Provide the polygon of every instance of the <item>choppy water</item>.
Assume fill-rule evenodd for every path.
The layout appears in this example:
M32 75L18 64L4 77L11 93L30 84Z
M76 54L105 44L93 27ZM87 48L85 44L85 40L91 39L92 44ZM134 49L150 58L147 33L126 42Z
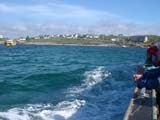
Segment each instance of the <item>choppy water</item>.
M132 80L132 75L137 65L142 64L145 58L145 49L137 48L106 47L70 46L24 46L6 47L1 45L0 48L0 119L5 120L120 120L122 119L129 102L134 86Z

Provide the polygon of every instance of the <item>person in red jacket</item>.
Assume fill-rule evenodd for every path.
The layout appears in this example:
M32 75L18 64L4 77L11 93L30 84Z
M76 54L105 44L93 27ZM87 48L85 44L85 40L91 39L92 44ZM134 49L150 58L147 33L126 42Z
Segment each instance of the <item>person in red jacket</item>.
M147 50L147 55L146 64L149 65L155 65L156 60L158 51L158 48L153 42L150 47L149 45L149 48Z

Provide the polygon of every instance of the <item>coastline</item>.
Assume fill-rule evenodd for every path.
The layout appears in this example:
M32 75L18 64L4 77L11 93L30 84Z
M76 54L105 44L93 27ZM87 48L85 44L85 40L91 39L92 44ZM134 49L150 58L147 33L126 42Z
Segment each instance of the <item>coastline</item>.
M44 42L30 42L26 43L22 43L25 45L58 45L62 46L60 45L65 46L96 46L109 47L129 47L127 46L120 45L114 44L70 44L58 43Z
M130 45L122 44L111 43L103 44L104 43L100 44L92 44L94 43L90 44L85 44L81 43L83 44L77 43L61 43L47 42L24 42L22 43L17 43L17 45L51 45L55 46L53 45L58 46L93 46L108 47L124 47L122 48L130 47L134 47L145 48L145 46L143 46L136 44L138 45L132 45L128 44ZM5 42L0 42L0 45L3 45L4 43Z

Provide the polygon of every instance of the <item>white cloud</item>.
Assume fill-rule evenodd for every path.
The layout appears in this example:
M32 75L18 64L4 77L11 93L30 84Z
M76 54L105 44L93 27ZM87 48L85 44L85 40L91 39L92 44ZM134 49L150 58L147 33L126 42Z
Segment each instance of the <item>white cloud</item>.
M0 2L0 13L3 12L11 12L12 10L10 7L4 4L1 4Z
M132 35L136 35L155 34L160 34L159 32L160 30L160 26L150 25L145 25L145 26L140 24L120 22L120 24L117 20L117 22L108 21L101 23L103 22L98 23L95 25L91 25L85 26L87 25L81 26L83 25L74 25L59 23L52 23L42 24L34 25L36 24L20 25L16 25L11 27L1 26L1 28L0 33L5 35L14 37L30 35L31 36L36 36L42 34L65 34L78 33L82 33L101 34L119 34Z
M22 5L24 4L18 4L0 3L0 13L6 13L20 15L21 17L22 18L26 16L30 16L28 20L26 21L17 18L17 22L14 23L14 22L9 25L0 24L0 34L3 34L7 36L13 36L13 37L30 35L32 36L42 34L52 34L63 33L61 34L70 33L84 33L105 34L125 34L129 35L140 34L160 34L159 32L160 30L160 26L155 24L151 24L145 25L127 21L118 16L105 11L101 11L89 9L80 6L76 6L64 4L62 2L58 3L57 2L53 3L47 3L49 2L44 3L44 0L43 1L43 5L42 3L30 4ZM40 20L37 22L31 22L38 18ZM89 24L83 24L87 22L89 20ZM66 21L68 20L72 20L68 23ZM48 18L49 20L51 22L48 22ZM55 22L55 21L59 21L60 22ZM15 19L16 22L16 18L12 18Z
M0 12L6 13L19 14L25 13L25 15L39 16L41 15L41 17L47 16L48 17L65 18L77 18L84 19L88 18L92 19L99 18L103 16L104 17L116 17L116 16L110 13L102 11L94 10L87 9L83 7L70 5L66 4L53 3L35 4L25 4L27 5L19 4L8 4L0 3Z

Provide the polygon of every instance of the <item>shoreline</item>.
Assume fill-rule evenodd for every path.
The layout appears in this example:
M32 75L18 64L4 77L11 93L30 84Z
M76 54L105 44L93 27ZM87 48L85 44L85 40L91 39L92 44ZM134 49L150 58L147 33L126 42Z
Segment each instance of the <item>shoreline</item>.
M125 45L109 44L71 44L57 43L43 42L30 42L28 43L22 43L25 45L53 45L66 46L96 46L109 47L130 47Z
M131 47L135 47L144 48L144 46L136 45L132 45L120 44L120 45L115 43L101 44L75 44L77 43L73 44L65 43L60 43L46 42L25 42L23 43L17 43L17 45L51 45L55 46L53 45L58 46L93 46L108 47L124 47L122 48ZM0 45L3 45L4 43L5 42L0 42Z

